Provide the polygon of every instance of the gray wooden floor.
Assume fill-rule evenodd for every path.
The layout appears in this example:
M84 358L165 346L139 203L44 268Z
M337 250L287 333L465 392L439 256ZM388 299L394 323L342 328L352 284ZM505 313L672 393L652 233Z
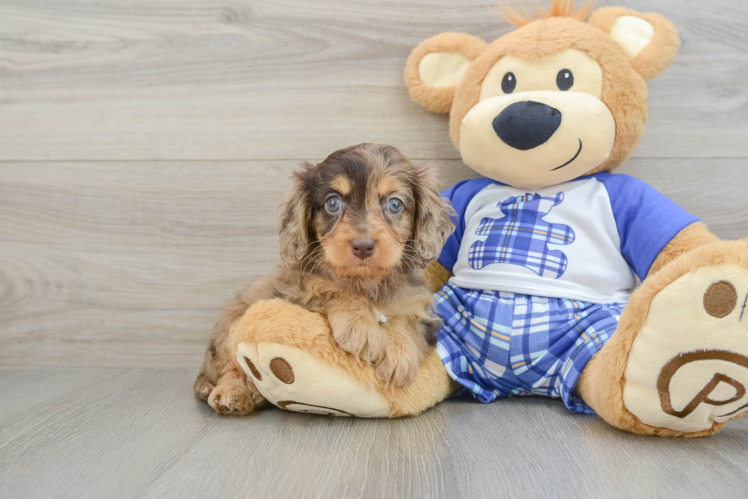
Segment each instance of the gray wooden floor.
M442 497L746 497L748 420L741 420L710 439L687 440L636 437L611 428L595 417L570 414L559 401L531 398L509 400L486 406L466 400L448 401L419 417L397 421L329 418L270 409L245 418L220 417L191 397L190 388L194 370L133 368L6 370L0 378L0 392L8 403L0 406L0 492L3 496L48 497Z
M695 440L650 439L620 433L593 417L570 414L559 402L525 398L484 406L470 401L449 401L419 418L397 421L347 421L269 411L244 419L219 417L191 397L191 386L211 324L232 293L279 262L274 217L291 172L300 161L320 159L336 149L363 141L391 143L417 161L437 159L445 186L471 175L448 140L446 117L429 114L410 101L401 75L409 51L425 38L444 31L465 31L491 40L511 29L489 12L492 0L0 0L0 496L748 496L748 422L738 421L714 438ZM748 237L748 3L741 0L602 0L598 3L658 11L675 21L684 42L675 64L650 86L650 117L647 135L621 172L642 178L701 218L723 239Z

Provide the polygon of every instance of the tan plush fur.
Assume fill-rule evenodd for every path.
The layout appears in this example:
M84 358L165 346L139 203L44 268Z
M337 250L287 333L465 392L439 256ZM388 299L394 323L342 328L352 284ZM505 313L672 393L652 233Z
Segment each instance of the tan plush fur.
M214 328L204 364L195 384L195 394L221 413L246 414L265 401L232 360L227 333L252 305L261 299L281 298L323 315L329 322L337 347L377 367L375 374L392 386L402 386L413 381L422 361L432 355L436 332L442 322L430 315L431 296L426 286L424 266L436 258L452 228L452 210L439 196L434 168L427 166L415 166L392 146L363 144L335 152L318 165L307 165L295 175L295 184L279 219L282 267L247 290L228 306ZM354 245L357 240L371 241L370 254L355 254Z
M432 293L438 292L447 282L452 277L452 273L439 263L435 261L428 265L426 269L426 281L428 289Z
M663 428L657 428L644 424L625 408L623 401L624 376L632 344L648 317L650 304L657 294L680 277L701 267L725 264L735 264L748 269L748 241L724 242L718 241L694 248L687 252L680 252L690 241L699 246L695 240L710 238L703 233L703 229L686 228L683 238L676 237L670 245L680 256L647 278L632 296L621 317L617 331L599 353L595 355L583 371L579 384L579 392L584 401L609 423L619 428L640 434L695 437L712 434L720 430L727 423L715 423L710 429L693 433L681 432ZM702 232L701 236L695 238L695 232Z
M690 225L685 228L674 238L668 244L660 253L651 266L648 275L651 276L683 254L689 251L702 246L720 241L719 238L709 231L705 224L699 222Z
M282 300L275 300L256 302L248 312L247 316L251 321L237 323L231 331L229 345L235 349L239 342L252 343L274 343L302 350L312 355L322 363L339 367L349 373L365 387L373 388L382 395L389 404L391 417L417 414L429 408L452 393L456 387L447 374L438 355L432 350L429 355L422 363L414 382L409 386L393 388L376 376L370 366L349 353L341 351L332 337L330 329L324 316L310 311ZM231 355L231 359L235 359L235 350Z
M613 115L616 125L615 143L608 160L590 173L613 170L629 157L645 131L647 116L647 100L648 92L645 80L631 67L624 52L610 36L586 23L570 18L549 18L536 21L493 42L486 50L468 69L455 94L455 98L450 114L450 136L458 150L460 141L460 126L465 115L479 102L481 86L485 77L498 60L507 55L511 55L530 60L536 60L569 48L579 50L599 63L603 71L603 84L601 98Z
M458 33L443 33L425 41L416 49L411 54L406 64L405 75L405 81L412 99L430 111L441 113L448 113L451 107L455 91L455 87L441 88L436 88L422 82L419 75L419 68L421 61L427 54L441 52L458 53L470 60L474 60L482 53L486 46L485 42L474 36Z
M586 54L599 63L603 71L603 88L601 98L613 115L616 126L615 143L608 160L587 174L614 170L629 157L644 134L647 118L647 80L657 76L672 63L679 46L679 38L676 30L668 20L657 14L642 14L632 10L620 8L603 8L594 12L588 24L583 22L591 9L591 3L587 3L575 14L573 2L562 0L553 2L549 10L535 15L540 18L534 21L525 11L520 15L504 4L504 14L512 23L523 27L498 39L489 45L478 55L481 46L472 36L455 33L445 33L425 41L414 50L405 69L406 81L413 99L428 109L439 112L450 112L450 137L458 151L460 146L460 129L463 118L479 101L483 81L491 69L502 57L510 55L530 60L535 60L569 49L576 49ZM417 65L426 54L438 52L468 53L473 61L456 89L434 89L420 82ZM624 51L609 35L611 28L620 15L638 17L652 24L655 30L653 40L631 61Z
M647 46L631 61L631 67L647 80L657 78L674 60L680 45L679 35L671 22L659 14L653 13L643 14L633 10L619 7L608 7L596 10L589 20L589 24L596 27L606 33L610 33L612 27L618 18L624 16L630 16L637 17L646 21L654 27L654 36Z

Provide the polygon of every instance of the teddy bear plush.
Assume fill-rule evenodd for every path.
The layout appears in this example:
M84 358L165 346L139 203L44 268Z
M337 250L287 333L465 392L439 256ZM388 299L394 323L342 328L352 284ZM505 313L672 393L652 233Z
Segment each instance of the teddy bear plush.
M389 390L374 374L372 368L336 347L325 318L278 299L255 304L230 331L236 362L269 402L288 410L346 416L385 417L415 415L454 393L469 393L484 404L508 396L539 395L559 398L574 412L595 413L616 427L640 434L694 436L713 434L748 408L748 317L742 322L748 295L748 243L719 241L699 220L640 180L611 172L627 160L644 133L647 116L647 81L660 75L672 62L680 45L677 31L665 17L612 7L592 11L590 2L576 12L571 0L554 0L547 12L532 16L504 8L503 17L518 28L489 44L468 34L444 33L422 42L410 55L404 74L412 99L434 113L449 113L449 135L466 164L484 177L458 183L443 193L457 211L456 229L428 273L435 296L434 312L444 320L435 351L422 365L413 385Z

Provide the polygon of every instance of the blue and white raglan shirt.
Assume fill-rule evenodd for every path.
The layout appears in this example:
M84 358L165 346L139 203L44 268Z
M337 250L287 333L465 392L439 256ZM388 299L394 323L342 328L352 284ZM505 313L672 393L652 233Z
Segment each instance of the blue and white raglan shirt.
M463 181L443 192L442 196L450 200L457 214L456 227L442 251L439 262L454 274L449 283L464 289L501 291L536 296L571 299L591 303L626 302L636 285L636 275L643 280L660 252L682 229L699 220L644 182L626 175L603 173L536 190L514 188L486 178Z
M438 261L454 274L447 284L435 295L434 312L444 320L437 337L437 350L449 375L482 403L514 395L539 395L561 398L568 408L582 413L594 413L576 391L578 380L587 363L615 333L620 316L636 284L636 275L643 280L662 249L685 227L698 220L645 183L631 177L606 173L580 178L567 183L536 190L517 189L486 178L460 182L443 193L457 212L456 228L444 248Z

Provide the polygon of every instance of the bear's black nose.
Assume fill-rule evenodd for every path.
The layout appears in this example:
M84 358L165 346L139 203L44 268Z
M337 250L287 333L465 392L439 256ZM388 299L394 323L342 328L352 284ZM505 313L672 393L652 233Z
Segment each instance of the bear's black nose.
M509 146L523 151L532 149L541 145L548 141L561 124L562 116L559 110L541 103L532 101L524 101L512 104L503 110L493 121L493 129L501 140Z

